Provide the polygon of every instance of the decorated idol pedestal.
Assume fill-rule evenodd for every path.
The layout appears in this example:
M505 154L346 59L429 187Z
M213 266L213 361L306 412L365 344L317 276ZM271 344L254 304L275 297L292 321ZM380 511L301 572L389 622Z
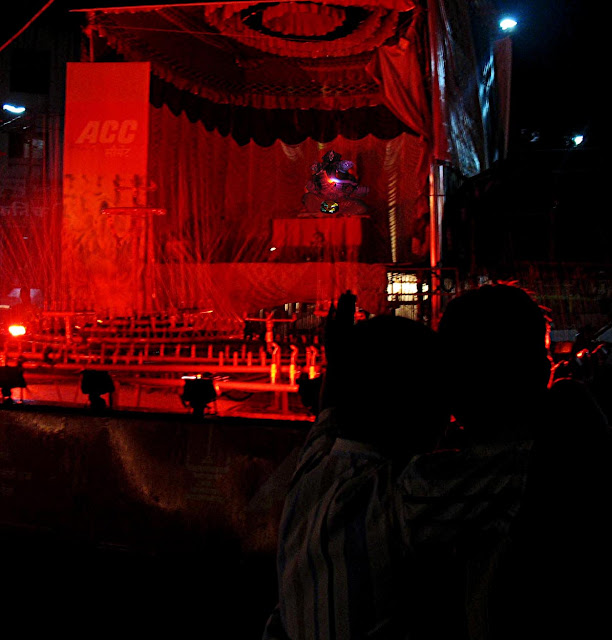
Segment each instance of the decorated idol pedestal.
M358 261L362 255L364 240L368 237L370 220L364 198L369 191L369 187L361 186L358 179L351 171L355 164L349 160L343 160L341 155L331 149L311 169L312 175L306 186L302 201L302 210L295 216L273 220L272 244L275 248L275 261L310 261L329 262Z

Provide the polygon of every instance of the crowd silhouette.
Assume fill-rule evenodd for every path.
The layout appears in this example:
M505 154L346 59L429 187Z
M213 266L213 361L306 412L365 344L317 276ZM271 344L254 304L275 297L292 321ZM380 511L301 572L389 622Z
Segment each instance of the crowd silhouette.
M390 315L354 322L355 297L347 291L329 313L326 336L327 367L317 405L318 416L305 442L287 492L279 532L277 563L279 601L263 631L263 640L438 640L490 640L611 637L612 627L607 614L611 560L612 438L607 414L598 400L609 393L600 379L596 390L586 381L554 367L549 348L550 318L525 290L510 284L490 284L461 294L448 304L436 332L417 322Z

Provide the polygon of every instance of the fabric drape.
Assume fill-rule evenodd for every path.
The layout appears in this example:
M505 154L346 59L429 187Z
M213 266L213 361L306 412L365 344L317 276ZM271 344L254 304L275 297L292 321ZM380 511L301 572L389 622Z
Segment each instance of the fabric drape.
M150 206L164 207L168 214L154 220L155 253L160 275L157 295L172 301L177 306L197 306L203 303L202 292L207 289L206 295L231 314L238 308L252 312L275 303L318 301L321 296L328 298L338 284L346 283L349 261L322 263L307 257L306 264L295 263L283 270L271 250L273 220L298 220L304 213L302 198L311 175L311 167L331 148L355 164L355 172L361 184L370 188L366 200L369 232L362 240L367 247L367 263L362 274L374 269L381 286L380 266L392 261L392 251L398 261L416 263L427 258L426 230L418 216L419 186L415 178L421 152L419 137L404 133L391 140L381 140L371 135L356 141L339 136L325 145L309 139L291 146L279 140L266 148L253 143L239 145L232 137L208 130L198 121L193 123L182 113L176 116L166 107L151 108L150 177L157 189L150 194ZM245 273L256 275L257 286L244 287ZM358 284L364 292L369 278L360 276ZM200 265L225 265L206 271ZM199 284L193 283L193 274L198 272ZM379 299L371 305L380 308ZM385 281L379 291L385 292Z
M415 179L419 186L420 194L417 206L419 215L424 216L429 211L428 192L428 182L432 153L433 137L430 104L424 74L426 61L423 57L425 53L425 46L423 40L423 23L426 13L418 7L407 32L397 43L379 48L366 69L380 86L384 103L390 111L420 137L420 155L416 170Z

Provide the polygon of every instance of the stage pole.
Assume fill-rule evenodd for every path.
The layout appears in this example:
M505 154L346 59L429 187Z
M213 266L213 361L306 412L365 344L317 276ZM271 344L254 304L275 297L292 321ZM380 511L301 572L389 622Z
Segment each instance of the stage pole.
M442 220L444 201L444 165L433 161L430 166L430 187L429 191L430 223L430 257L431 279L431 326L436 330L441 314L441 274L442 244Z
M450 161L446 127L448 116L448 106L443 98L446 88L444 84L444 67L446 63L444 49L440 44L441 14L442 9L440 0L425 0L424 4L427 8L427 34L431 111L431 155L429 171L430 253L431 287L431 326L436 330L442 311L442 289L441 284L443 213L445 197L445 187L444 183L445 167Z

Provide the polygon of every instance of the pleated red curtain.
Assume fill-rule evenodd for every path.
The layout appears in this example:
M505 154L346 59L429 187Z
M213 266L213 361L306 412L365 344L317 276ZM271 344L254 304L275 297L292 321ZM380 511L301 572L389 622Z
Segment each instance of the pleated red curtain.
M268 263L273 259L270 252L274 219L298 218L303 211L302 198L311 175L311 168L330 148L355 163L354 172L362 185L371 189L366 197L368 223L368 263L409 262L414 264L427 258L427 220L419 216L420 189L416 171L422 155L421 140L416 136L405 133L387 141L369 135L359 140L350 140L339 136L325 145L309 139L294 146L277 140L271 145L263 147L252 142L241 146L230 136L223 136L216 130L210 131L200 122L192 122L184 114L174 115L166 106L151 109L150 176L157 188L150 195L150 204L167 210L167 215L154 219L157 263L172 265L176 278L189 277L189 265L202 264ZM278 301L287 297L286 287L279 287ZM304 297L312 297L304 284ZM180 300L180 304L191 304L197 301ZM248 290L240 293L242 297L250 295ZM299 294L294 287L291 295Z

